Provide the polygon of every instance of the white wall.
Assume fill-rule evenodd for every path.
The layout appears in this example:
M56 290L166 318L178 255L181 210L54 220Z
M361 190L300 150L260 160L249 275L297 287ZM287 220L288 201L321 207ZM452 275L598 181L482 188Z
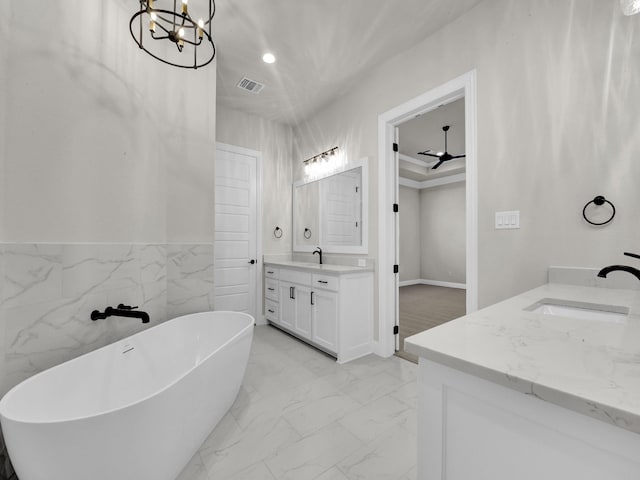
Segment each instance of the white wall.
M11 19L4 39L3 90L6 104L0 130L4 132L3 240L9 242L200 242L213 240L213 165L215 138L215 65L195 71L172 68L157 61L138 49L129 33L129 19L137 6L121 0L96 4L77 0L42 2L29 0L20 2L3 2L4 14Z
M0 149L0 296L0 395L19 381L39 371L182 313L213 309L214 166L216 106L216 63L196 71L179 69L160 63L140 50L129 34L129 19L138 5L122 0L97 3L78 0L48 1L0 2ZM145 326L130 318L91 322L90 311L121 303L137 305L151 314L151 323Z
M263 254L277 254L290 253L292 246L292 217L291 208L292 186L291 168L292 144L292 131L291 127L222 106L218 106L216 130L217 141L262 152L263 168ZM274 238L273 231L277 225L284 231L280 239Z
M416 189L400 186L399 189L399 238L400 242L399 255L399 278L400 282L421 279L421 247L422 243L421 234L420 203L420 191Z
M466 220L465 209L465 182L459 182L420 190L420 234L421 240L420 271L421 279L466 284L466 245L465 224Z
M399 194L399 228L400 282L418 279L466 284L465 215L465 182L451 184L418 190L400 185Z
M317 152L331 144L346 149L350 158L371 157L370 239L372 255L377 251L377 193L377 121L378 115L472 69L477 69L478 113L479 225L479 303L482 307L545 282L547 266L557 264L596 266L622 261L621 251L637 249L640 239L637 218L640 138L640 123L635 119L640 108L640 16L623 17L617 1L587 0L577 2L570 0L487 0L421 43L381 64L351 91L295 129L295 151L300 159ZM606 228L591 228L581 218L582 205L599 193L611 199L619 209L615 221ZM512 209L521 211L521 230L495 231L493 212Z

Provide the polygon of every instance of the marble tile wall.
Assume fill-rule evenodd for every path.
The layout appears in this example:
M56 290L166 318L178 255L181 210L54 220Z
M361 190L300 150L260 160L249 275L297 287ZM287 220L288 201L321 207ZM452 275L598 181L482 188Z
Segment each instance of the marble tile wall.
M16 384L38 372L180 315L213 309L213 244L0 244L0 335L0 397ZM120 303L136 306L150 314L151 322L145 325L135 319L115 317L94 322L89 317L93 309L103 310L108 305L115 306Z

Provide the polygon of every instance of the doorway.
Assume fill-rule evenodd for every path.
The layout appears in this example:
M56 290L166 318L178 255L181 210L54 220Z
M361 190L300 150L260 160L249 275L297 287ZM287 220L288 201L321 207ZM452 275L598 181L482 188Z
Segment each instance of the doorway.
M214 310L228 310L248 313L257 321L262 323L259 293L262 289L261 254L261 167L261 153L240 147L220 143L216 146L215 169L215 200L214 271Z
M464 315L466 310L465 191L466 174L464 98L460 98L398 125L398 210L399 308L398 321L399 331L396 355L417 363L417 357L404 350L404 339L418 333Z
M398 327L400 282L398 266L400 262L399 247L399 221L398 208L394 207L399 203L399 166L400 158L399 149L393 146L398 143L398 127L417 116L423 115L436 110L439 106L447 105L464 97L464 151L466 155L465 162L464 202L465 206L465 282L466 288L465 313L476 311L478 302L477 267L477 169L476 146L476 71L471 71L417 97L379 116L379 155L380 163L379 186L379 266L378 275L379 339L375 350L382 356L394 355L399 346L399 331Z

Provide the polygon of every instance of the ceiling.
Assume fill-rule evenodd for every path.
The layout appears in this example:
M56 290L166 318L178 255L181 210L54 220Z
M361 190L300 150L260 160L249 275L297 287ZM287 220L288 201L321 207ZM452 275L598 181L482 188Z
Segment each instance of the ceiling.
M478 4L480 0L217 0L213 29L214 42L217 48L217 99L219 104L251 114L291 125L297 124L355 86L359 79L385 60L411 47ZM244 76L264 84L265 88L257 95L235 87ZM269 65L261 61L262 55L269 50L277 57L276 63Z
M431 167L437 162L436 158L420 155L416 152L424 151L429 149L436 153L444 150L444 134L442 127L446 125L450 126L448 133L448 152L454 155L465 153L465 110L464 97L455 101L418 116L404 123L399 126L399 177L419 182L465 172L465 158L456 159L445 162L434 171Z

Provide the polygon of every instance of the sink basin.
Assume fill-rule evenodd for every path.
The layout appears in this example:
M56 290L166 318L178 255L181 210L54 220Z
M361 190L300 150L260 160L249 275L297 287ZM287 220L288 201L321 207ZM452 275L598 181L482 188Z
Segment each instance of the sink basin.
M600 321L618 323L625 322L629 312L628 308L619 306L596 304L559 299L545 298L529 306L525 310L540 314L565 317L591 321Z

